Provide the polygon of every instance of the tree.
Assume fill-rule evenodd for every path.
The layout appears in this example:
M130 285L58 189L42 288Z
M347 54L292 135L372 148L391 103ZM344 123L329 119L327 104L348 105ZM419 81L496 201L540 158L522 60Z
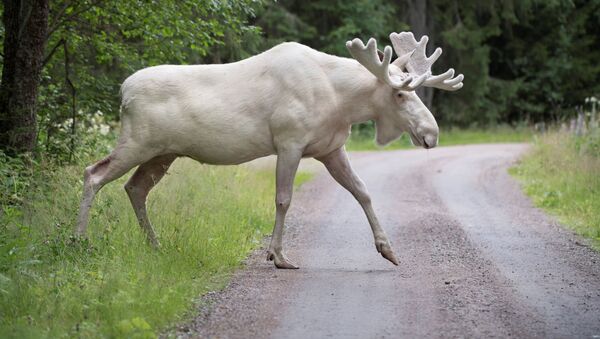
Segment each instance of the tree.
M3 0L4 7L3 20L5 32L2 77L0 88L0 148L9 154L17 154L34 150L36 143L37 122L36 111L36 105L46 39L49 7L48 0Z
M451 95L440 93L435 103L443 123L467 126L473 124L487 125L502 122L524 122L555 121L563 119L574 111L574 107L581 104L584 98L598 92L600 88L600 67L598 62L600 39L598 32L600 12L600 0L553 0L549 1L529 0L492 0L483 2L478 0L438 0L434 2L433 16L436 20L436 31L445 49L445 55L441 61L451 65L465 74L465 87L460 91Z
M26 0L16 1L4 0L4 27L0 27L0 34L5 31L3 42L5 50L2 92L0 139L1 149L12 149L13 154L33 149L37 138L39 154L62 157L72 153L74 147L80 144L97 111L102 112L108 121L118 120L120 83L130 74L144 67L167 63L189 64L209 62L217 56L224 62L237 60L257 51L248 47L260 39L258 28L248 24L248 19L254 17L254 11L262 6L264 0L225 0L221 1L199 0L133 0L127 1L105 0L43 0L44 6L39 5L42 1ZM27 102L25 114L16 114L13 106L18 102ZM43 23L36 19L41 9L44 14ZM30 48L34 39L40 48ZM83 128L74 129L83 123ZM35 55L35 62L29 60ZM35 105L36 96L39 102Z
M434 24L435 21L430 9L431 5L428 3L432 0L402 0L398 2L400 10L399 12L403 14L403 19L408 25L418 41L423 35L428 35L432 42L427 45L427 54L429 55L433 53L435 47ZM428 108L432 107L434 91L434 88L428 87L419 87L416 91L423 102Z
M407 27L399 23L394 15L396 10L389 1L381 0L343 0L330 1L322 0L312 1L290 0L283 0L270 3L266 6L266 11L259 13L259 19L257 23L263 30L266 40L271 43L265 47L287 40L296 41L306 44L316 49L329 53L342 56L350 56L345 46L345 42L351 38L358 37L365 39L374 37L382 44L389 41L387 37L391 32L389 27L396 27L396 31Z

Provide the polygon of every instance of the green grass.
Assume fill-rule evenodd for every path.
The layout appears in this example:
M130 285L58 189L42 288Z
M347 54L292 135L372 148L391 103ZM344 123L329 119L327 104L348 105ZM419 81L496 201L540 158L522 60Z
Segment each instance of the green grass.
M530 129L524 128L513 128L501 126L501 127L485 129L476 129L440 128L439 146L446 146L468 144L495 143L522 142L528 142L532 140L533 133ZM407 149L413 147L407 134L403 134L399 139L384 147L380 147L375 144L373 133L365 133L361 134L353 132L350 138L346 144L347 150L357 151Z
M185 318L197 298L207 291L221 288L250 250L260 245L264 235L271 231L274 215L274 178L271 172L257 172L244 167L213 167L182 159L177 162L149 197L149 214L162 243L160 251L154 251L147 245L122 186L126 177L106 186L98 195L91 216L89 241L74 240L71 236L81 189L81 167L62 167L35 184L37 188L27 199L24 208L5 208L0 225L0 338L123 337L154 337L168 326ZM309 176L301 173L296 184L308 180Z
M580 234L591 239L594 246L600 250L600 157L596 154L587 154L581 146L581 140L562 133L549 133L536 141L531 152L522 159L518 165L511 169L510 173L520 180L525 191L532 199L536 205L556 216L560 221Z

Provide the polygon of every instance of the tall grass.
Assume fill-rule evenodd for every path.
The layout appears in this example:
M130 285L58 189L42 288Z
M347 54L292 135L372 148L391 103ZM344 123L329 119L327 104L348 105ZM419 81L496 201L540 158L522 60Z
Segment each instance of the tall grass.
M126 178L106 186L99 194L92 210L89 241L73 239L71 234L79 202L81 183L81 167L62 167L38 183L22 208L6 208L0 226L0 338L81 337L155 337L160 330L184 316L197 297L203 293L223 286L232 271L271 229L273 221L273 174L253 171L244 167L224 167L204 166L189 160L179 159L150 196L147 210L163 245L159 251L152 250L147 244L122 186Z
M575 137L565 133L556 132L547 134L537 139L531 152L521 160L517 166L511 169L511 173L520 180L527 194L531 196L535 204L555 215L565 224L584 236L593 239L594 246L600 248L600 130L585 137Z
M531 129L522 127L515 128L507 126L497 126L499 127L485 129L479 128L459 129L461 128L440 128L439 142L439 146L446 146L466 144L495 143L520 142L528 142L532 140L533 132ZM380 150L384 150L405 149L413 147L407 134L403 134L399 139L384 147L377 146L374 141L374 130L354 131L346 144L347 149L355 151Z

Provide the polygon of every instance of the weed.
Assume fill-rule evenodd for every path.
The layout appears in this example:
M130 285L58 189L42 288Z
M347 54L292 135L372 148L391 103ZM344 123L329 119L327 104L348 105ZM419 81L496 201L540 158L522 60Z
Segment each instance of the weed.
M20 193L22 205L5 204L0 229L0 337L26 338L51 337L155 337L160 330L184 317L199 295L224 286L230 274L272 228L274 207L274 174L253 171L245 167L221 167L201 165L190 160L177 160L169 173L151 193L148 202L149 217L153 222L162 244L161 250L155 251L147 245L122 186L128 175L108 185L99 193L92 211L89 229L89 240L72 237L81 191L81 166L57 167L50 173L30 179L27 193ZM300 173L298 181L306 181L309 176Z
M555 215L565 224L583 236L593 239L593 243L600 248L600 175L600 158L591 145L595 145L595 137L576 137L566 133L553 132L536 139L532 151L520 161L518 165L511 169L510 173L519 179L523 186L526 193L531 197L535 204Z

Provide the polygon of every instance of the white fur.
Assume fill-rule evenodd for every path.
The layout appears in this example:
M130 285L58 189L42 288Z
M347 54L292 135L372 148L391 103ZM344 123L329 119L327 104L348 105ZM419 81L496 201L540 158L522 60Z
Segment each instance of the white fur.
M324 155L342 146L348 137L351 124L376 119L379 128L387 129L386 142L396 138L405 130L423 123L431 134L437 134L437 127L432 116L413 94L405 105L395 103L394 90L381 83L355 60L327 55L296 43L285 43L261 54L232 64L183 66L165 65L143 69L128 78L122 86L122 143L134 142L145 148L152 148L156 154L174 153L191 157L199 161L212 164L237 164L270 154L276 154L279 148L302 148L304 157Z
M354 59L343 58L322 53L297 43L283 43L263 53L238 62L220 65L197 65L187 66L165 65L142 69L126 79L122 86L122 129L118 144L110 156L86 169L83 198L78 223L78 232L85 235L89 210L96 193L101 187L139 165L138 169L126 186L128 193L141 224L153 244L158 243L146 215L145 202L147 194L177 156L187 156L207 164L240 164L256 158L272 154L278 154L277 183L277 218L269 255L277 267L290 268L296 267L283 254L281 242L284 218L291 199L291 188L300 157L314 157L323 162L338 181L358 198L369 218L378 251L392 262L397 263L387 239L372 210L366 190L349 165L344 148L352 124L375 120L378 144L388 143L407 131L415 144L430 147L437 145L438 127L433 117L414 92L401 92L381 82ZM390 64L390 73L402 71Z

